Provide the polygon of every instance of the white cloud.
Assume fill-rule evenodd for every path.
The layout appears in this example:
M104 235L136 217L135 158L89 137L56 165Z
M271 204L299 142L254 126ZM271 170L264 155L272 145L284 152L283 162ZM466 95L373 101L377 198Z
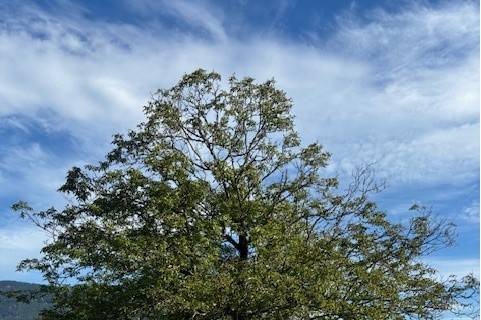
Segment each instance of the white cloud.
M203 40L178 32L153 33L130 25L87 21L75 14L52 16L33 7L24 7L15 18L4 15L5 24L0 32L0 115L23 114L31 117L48 110L61 119L54 124L68 130L97 156L104 151L112 133L132 127L142 119L141 107L155 89L172 85L184 73L199 67L216 70L226 75L236 72L239 76L250 75L262 81L273 76L294 100L298 126L305 140L317 139L334 153L337 169L343 172L362 162L378 160L380 174L399 182L434 183L441 181L457 184L476 177L479 165L479 56L479 14L475 4L467 2L433 8L414 6L396 14L377 11L371 14L368 24L357 22L352 15L339 18L339 29L326 44L311 46L296 42L286 42L273 36L263 39L253 36L243 41L227 37L223 25L222 13L211 7L183 2L157 4L146 1L134 4L138 10L162 10L183 19L189 24L200 25L214 36L214 40Z
M461 218L471 223L474 223L479 224L480 220L480 205L479 200L480 199L472 201L472 202L469 206L465 207L462 213Z
M0 254L2 258L0 260L0 280L6 279L24 281L38 282L39 278L37 274L32 272L26 273L16 272L16 268L19 262L24 259L31 258L40 257L40 251L46 235L37 228L29 227L14 227L10 226L7 228L4 227L0 228Z
M391 184L400 184L405 183L421 185L426 184L430 185L445 184L456 186L462 185L468 181L475 181L479 176L479 171L475 168L479 168L479 140L475 137L479 136L479 123L471 124L455 125L440 129L424 130L410 137L400 134L399 136L393 135L385 139L378 137L362 142L347 143L340 152L343 157L339 163L340 170L347 172L353 168L356 161L363 159L367 162L375 162L375 167L379 168L378 177L385 179ZM356 154L354 159L348 155Z
M195 2L182 0L174 1L163 0L159 1L145 0L133 1L124 1L124 4L136 12L151 18L153 13L161 13L168 14L180 19L185 23L193 27L199 27L212 35L217 41L223 41L227 39L227 36L223 26L224 16L222 11L205 1L199 1Z
M480 274L480 263L479 259L452 258L440 258L436 259L426 259L425 261L429 266L434 267L440 272L436 275L442 279L446 279L452 275L456 276L457 278L461 278L469 274L473 274L475 276L479 278Z
M62 183L63 179L59 179L60 173L63 177L66 168L60 168L51 164L51 156L44 151L38 143L32 143L25 146L20 146L4 148L0 148L0 173L11 176L12 181L3 183L9 187L2 190L2 196L10 195L25 196L29 197L30 195L25 193L36 191L39 194L44 194L43 189L50 193L58 188Z
M45 238L45 233L41 231L37 228L29 227L18 227L14 228L7 228L9 229L0 228L0 250L10 250L17 253L16 255L30 254L39 255L41 247L39 244L36 248L32 248L32 243L36 243L40 244ZM24 253L20 252L23 251Z

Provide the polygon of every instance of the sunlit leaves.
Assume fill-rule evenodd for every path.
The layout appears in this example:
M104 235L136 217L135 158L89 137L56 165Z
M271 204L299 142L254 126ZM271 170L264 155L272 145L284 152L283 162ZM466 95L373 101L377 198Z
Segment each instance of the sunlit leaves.
M71 204L60 211L53 208L35 213L26 203L19 202L12 208L52 234L50 241L43 249L44 259L23 261L19 268L40 270L51 285L55 299L54 308L43 315L44 319L211 319L403 319L407 317L429 318L437 313L455 306L459 297L464 299L478 287L475 278L445 283L435 279L433 270L418 261L420 257L452 241L451 225L435 222L424 212L405 225L391 223L370 199L369 194L381 190L365 168L357 172L347 191L338 190L338 179L324 177L322 171L331 157L318 143L303 145L293 126L292 102L272 80L259 84L250 78L240 79L232 77L224 84L217 73L198 70L185 76L171 89L159 90L154 99L144 107L147 120L126 135L115 135L112 150L101 164L71 169L60 191L71 197ZM76 285L64 287L65 280Z

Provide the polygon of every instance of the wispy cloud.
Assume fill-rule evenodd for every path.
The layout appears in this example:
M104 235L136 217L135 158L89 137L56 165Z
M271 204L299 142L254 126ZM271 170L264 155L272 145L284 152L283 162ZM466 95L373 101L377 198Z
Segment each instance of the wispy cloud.
M446 172L463 180L466 172L476 172L479 144L478 138L479 69L478 48L479 17L475 5L467 3L437 8L415 7L398 14L374 13L367 24L343 17L339 21L339 31L325 44L313 47L298 43L286 43L275 38L258 39L254 36L245 41L227 38L218 17L211 17L213 10L183 2L170 2L155 6L178 15L189 23L200 23L216 37L216 41L200 40L188 35L179 36L179 31L161 35L161 39L138 27L112 24L102 32L104 24L85 21L79 15L76 19L64 20L30 8L27 17L5 18L12 32L3 30L0 36L2 47L1 105L0 114L24 113L31 114L43 108L50 109L64 118L68 127L76 130L101 131L105 138L117 128L130 127L141 118L140 107L154 89L172 84L181 74L199 67L214 69L226 74L252 75L260 80L275 77L294 99L299 128L307 139L318 139L329 147L342 164L357 162L351 155L352 150L361 149L360 156L392 159L380 162L383 170L395 178L438 180ZM37 23L29 26L23 19L35 19ZM153 4L141 2L147 8Z
M467 275L472 274L479 278L480 273L479 270L480 263L479 259L473 259L451 258L440 258L436 259L431 259L424 261L429 265L439 270L438 276L443 279L447 279L449 276L454 275L459 278Z
M39 276L34 273L15 273L16 267L21 260L31 258L39 257L41 248L46 235L41 232L36 228L28 227L15 227L9 226L8 228L0 227L0 251L2 258L0 261L0 271L1 279L14 279L31 282L39 282Z
M470 205L464 208L461 218L465 219L469 222L479 224L480 220L480 207L479 198L478 200L474 200Z
M136 1L135 2L129 1L123 2L138 13L151 17L156 15L154 14L162 13L170 15L178 19L184 23L192 27L201 29L209 34L217 41L225 41L227 37L225 29L223 25L225 19L222 11L205 1L197 1L195 2L182 0L176 1L161 0L161 1L144 0Z

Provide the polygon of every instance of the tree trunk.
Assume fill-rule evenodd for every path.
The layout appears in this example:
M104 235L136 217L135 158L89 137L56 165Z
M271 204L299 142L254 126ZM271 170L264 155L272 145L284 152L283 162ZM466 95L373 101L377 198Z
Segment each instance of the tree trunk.
M238 246L239 256L240 261L245 262L248 260L249 249L249 245L247 236L245 235L240 235L239 238ZM248 318L241 312L236 312L236 314L234 318L236 320L244 320ZM243 286L243 282L241 279L241 287ZM242 265L239 267L242 268Z
M247 236L243 235L240 235L239 238L239 256L241 261L246 261L248 258L248 250L249 248L248 243Z

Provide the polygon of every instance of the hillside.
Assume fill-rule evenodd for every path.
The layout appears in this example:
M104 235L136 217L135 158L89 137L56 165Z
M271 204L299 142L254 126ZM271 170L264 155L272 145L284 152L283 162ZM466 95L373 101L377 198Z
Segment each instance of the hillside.
M28 304L18 302L14 299L5 297L0 294L0 320L28 320L35 319L39 312L41 310L48 306L48 301L44 298L39 299ZM20 290L25 291L31 291L38 290L39 285L13 281L0 281L0 292L12 291L16 291Z

